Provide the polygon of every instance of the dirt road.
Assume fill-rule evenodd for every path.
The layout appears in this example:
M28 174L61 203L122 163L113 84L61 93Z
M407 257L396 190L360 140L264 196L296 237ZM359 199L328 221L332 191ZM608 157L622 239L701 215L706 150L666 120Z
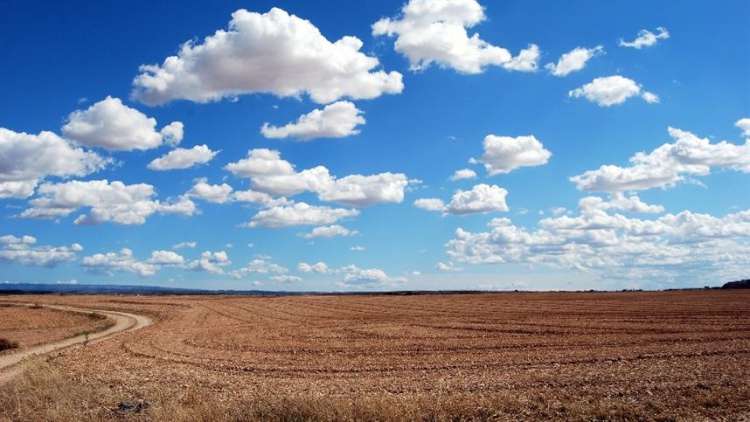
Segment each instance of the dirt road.
M105 330L87 335L80 335L61 340L39 345L13 353L0 355L0 384L7 382L22 372L22 366L18 365L22 360L31 356L45 354L61 350L78 344L99 342L119 333L136 330L152 324L152 320L144 316L122 312L93 309L86 309L68 306L56 305L40 305L52 309L84 313L92 312L106 316L114 321L114 325ZM24 303L15 303L19 306L31 306Z

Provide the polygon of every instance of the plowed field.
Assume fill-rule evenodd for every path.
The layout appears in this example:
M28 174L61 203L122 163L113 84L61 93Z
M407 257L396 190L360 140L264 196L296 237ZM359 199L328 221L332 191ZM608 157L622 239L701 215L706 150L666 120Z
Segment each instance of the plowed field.
M514 419L552 418L557 419L738 419L750 414L750 291L696 291L690 292L438 294L418 295L238 297L117 297L113 296L37 297L32 300L72 304L101 309L117 309L151 316L156 322L151 326L92 346L75 349L52 361L53 367L91 387L102 386L107 392L97 405L112 410L119 400L142 400L153 404L137 417L160 418L157 411L181 402L180 409L193 408L194 397L213 404L220 417L237 417L238 411L258 418L295 408L309 417L364 418L369 414L408 419L421 416Z

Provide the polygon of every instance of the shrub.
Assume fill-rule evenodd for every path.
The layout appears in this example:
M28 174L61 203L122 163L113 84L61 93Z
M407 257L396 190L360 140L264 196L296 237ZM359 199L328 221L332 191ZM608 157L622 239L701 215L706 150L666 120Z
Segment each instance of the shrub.
M8 350L18 348L18 343L4 338L0 338L0 351Z

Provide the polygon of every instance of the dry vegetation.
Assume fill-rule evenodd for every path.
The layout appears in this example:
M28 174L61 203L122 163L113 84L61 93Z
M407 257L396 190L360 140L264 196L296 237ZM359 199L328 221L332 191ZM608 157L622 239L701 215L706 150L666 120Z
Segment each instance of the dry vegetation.
M57 358L29 363L30 368L20 379L0 388L0 415L12 420L96 420L116 418L139 420L369 420L544 419L591 420L736 420L750 417L750 291L700 291L651 293L531 293L395 296L216 297L38 297L31 300L59 302L148 314L158 321L152 326L93 345L76 348Z
M5 349L25 348L74 336L82 333L99 331L107 328L111 323L106 317L96 314L87 314L58 310L37 306L15 306L0 302L0 351L3 351L2 340L6 340L10 346L15 343L15 347L9 347Z

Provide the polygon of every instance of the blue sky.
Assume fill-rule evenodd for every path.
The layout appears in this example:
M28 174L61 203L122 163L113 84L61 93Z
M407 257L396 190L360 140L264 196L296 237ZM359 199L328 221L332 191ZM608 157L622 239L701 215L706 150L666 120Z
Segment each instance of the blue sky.
M655 7L652 2L479 2L472 0L368 2L172 2L86 3L7 2L0 17L0 42L6 58L0 72L0 281L151 284L181 287L286 290L505 289L656 288L713 285L747 275L750 268L750 119L750 61L748 57L750 5L746 2L681 1L679 6ZM469 169L459 181L450 178L461 169Z

